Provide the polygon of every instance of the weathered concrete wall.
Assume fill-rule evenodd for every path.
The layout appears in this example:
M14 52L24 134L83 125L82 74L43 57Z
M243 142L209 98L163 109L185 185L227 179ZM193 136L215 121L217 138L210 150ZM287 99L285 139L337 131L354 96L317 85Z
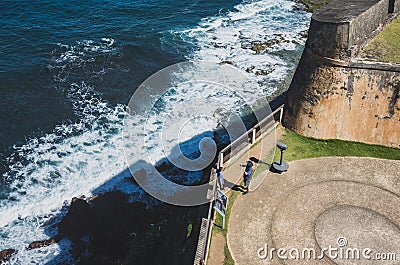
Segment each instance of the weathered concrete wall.
M350 52L348 46L349 22L337 23L321 22L312 18L311 22L306 47L318 54L325 57L334 58L345 59L350 56Z
M370 39L376 36L379 32L378 28L388 22L394 15L389 13L389 0L336 0L320 9L312 17L310 26L309 35L306 46L313 51L321 56L343 60L347 60L359 51L362 46ZM400 10L400 0L396 0L394 3L397 8L394 13L398 14Z
M314 16L310 26L309 38L288 92L285 106L284 125L289 128L303 135L323 139L339 139L383 145L400 148L400 65L363 62L353 62L352 57L371 35L372 31L390 18L389 9L389 0L367 0L363 1L349 0L341 0L325 7L324 15L318 14ZM355 10L350 10L343 13L334 13L349 7L345 2L361 2ZM400 10L400 0L395 0L394 7Z
M349 32L349 46L353 51L353 55L359 51L359 48L375 35L374 32L379 26L384 24L388 19L389 14L388 12L389 4L389 0L381 0L370 8L356 17L350 21ZM375 32L378 33L379 31Z
M286 111L284 121L285 126L306 136L324 139L341 139L383 145L400 148L400 74L397 72L339 67L334 67L315 60L303 60L294 77L285 107Z
M400 12L400 0L389 0L394 2L393 7L394 5L394 13L395 13L399 14Z

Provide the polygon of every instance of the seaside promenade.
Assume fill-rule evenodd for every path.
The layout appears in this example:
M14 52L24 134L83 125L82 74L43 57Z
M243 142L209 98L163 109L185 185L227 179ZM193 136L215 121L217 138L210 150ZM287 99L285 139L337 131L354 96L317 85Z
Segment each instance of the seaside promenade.
M236 265L261 264L389 264L399 264L400 256L400 161L369 158L343 157L327 157L294 161L290 163L289 171L283 174L269 173L261 185L255 190L245 195L239 195L232 208L227 235L228 247ZM215 264L213 255L214 249L212 245L209 265ZM331 248L332 254L328 250L321 252L325 248ZM223 249L217 250L223 253Z

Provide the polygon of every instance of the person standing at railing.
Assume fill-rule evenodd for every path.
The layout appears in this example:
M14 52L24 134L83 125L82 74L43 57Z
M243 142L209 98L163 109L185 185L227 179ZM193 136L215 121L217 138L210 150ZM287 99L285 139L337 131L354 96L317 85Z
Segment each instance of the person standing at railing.
M217 181L218 185L221 190L224 190L224 180L222 170L224 169L221 167L216 170Z
M244 178L244 182L245 190L244 194L247 194L249 191L250 180L251 180L253 173L253 165L252 161L247 161L246 166L245 164Z

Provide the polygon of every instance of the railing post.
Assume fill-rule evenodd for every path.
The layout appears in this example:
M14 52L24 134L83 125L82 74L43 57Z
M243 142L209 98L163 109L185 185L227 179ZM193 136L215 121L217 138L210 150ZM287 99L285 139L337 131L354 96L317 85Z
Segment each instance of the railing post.
M254 144L256 140L256 130L257 129L253 128L252 133L252 144Z
M218 168L222 168L224 164L224 160L223 162L224 157L223 152L220 152L219 155L219 161Z
M282 123L283 115L284 106L282 106L280 110L280 115L279 122Z

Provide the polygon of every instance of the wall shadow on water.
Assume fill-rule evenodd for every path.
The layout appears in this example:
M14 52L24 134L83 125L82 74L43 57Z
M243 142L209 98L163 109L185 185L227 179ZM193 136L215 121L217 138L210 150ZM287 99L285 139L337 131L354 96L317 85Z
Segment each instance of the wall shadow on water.
M56 238L59 244L60 254L45 264L47 265L60 264L112 264L158 265L169 264L180 265L193 264L202 217L207 217L208 211L208 204L189 207L176 206L161 202L147 194L139 187L128 168L127 168L106 182L92 191L94 197L88 198L74 198L69 206L59 212L49 223L46 228L46 234L51 238ZM213 163L205 169L198 173L199 178L194 181L189 182L187 178L177 176L185 176L188 172L174 166L168 159L164 158L156 163L158 171L167 179L171 179L178 184L193 185L208 183L211 169L216 164L216 156ZM195 158L200 154L198 147L201 139L212 135L217 144L217 153L230 142L226 131L222 128L214 132L205 132L173 148L171 152L175 152L178 147L182 148L182 152L186 155L192 152L191 160ZM139 169L151 166L141 159L129 167ZM274 110L284 101L285 93L270 103ZM250 128L254 123L254 115L245 116L246 127ZM66 257L73 257L67 261ZM232 187L237 185L231 183Z
M208 204L190 207L176 206L161 202L144 192L136 182L128 168L127 168L106 182L92 191L94 197L88 198L74 198L69 206L64 209L50 221L45 233L51 238L55 238L59 242L60 253L45 265L62 264L144 264L148 265L155 264L159 265L166 264L193 264L202 217L207 217L208 211ZM165 158L156 163L157 169L165 178L170 179L179 184L196 185L208 182L211 168L215 161L204 170L197 172L199 179L190 182L186 176L188 172L178 168ZM191 147L195 151L190 158L192 159L199 155L198 144L202 138L212 135L216 136L224 134L224 130L213 132L205 132L185 142L179 144L184 154L188 154ZM141 159L129 167L139 169L151 166ZM218 152L224 144L220 143L218 147ZM171 150L176 153L177 146ZM65 260L71 255L73 259Z

